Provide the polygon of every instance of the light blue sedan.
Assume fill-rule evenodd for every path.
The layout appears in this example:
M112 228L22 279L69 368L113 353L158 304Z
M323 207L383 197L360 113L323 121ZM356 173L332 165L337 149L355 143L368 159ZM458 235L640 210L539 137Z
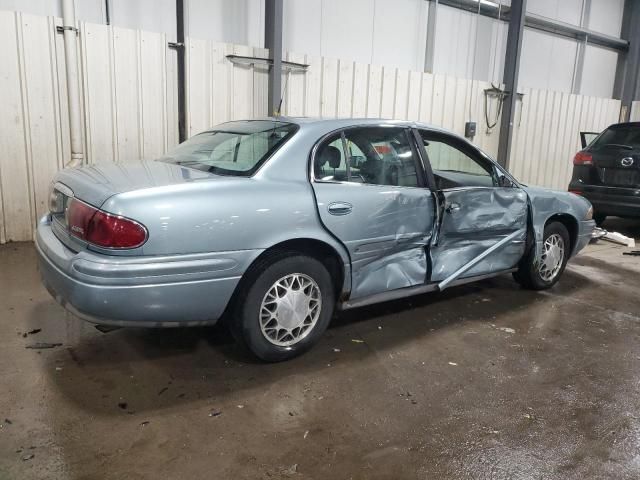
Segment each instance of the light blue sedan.
M60 171L52 182L49 213L39 221L36 244L43 281L56 300L80 317L101 325L158 327L212 324L224 317L237 339L263 360L278 361L298 355L316 343L329 323L336 308L347 309L445 288L509 272L525 288L546 289L558 282L568 260L588 243L594 227L590 202L573 194L522 186L510 174L465 139L446 131L418 123L374 120L281 118L228 122L195 136L158 161L88 166Z

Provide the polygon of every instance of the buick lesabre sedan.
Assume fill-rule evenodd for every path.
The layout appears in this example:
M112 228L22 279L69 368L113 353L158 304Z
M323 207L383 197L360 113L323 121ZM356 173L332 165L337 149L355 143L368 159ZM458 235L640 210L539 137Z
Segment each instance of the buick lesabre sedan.
M58 172L52 184L49 213L39 221L36 242L43 281L56 300L83 319L101 325L157 327L212 324L224 317L237 339L264 361L279 361L298 355L315 344L327 327L336 308L346 309L431 291L510 272L525 288L546 289L558 282L568 260L589 242L594 225L590 203L573 194L526 187L468 141L449 132L417 123L374 120L326 120L280 118L225 123L189 139L158 161L90 166Z

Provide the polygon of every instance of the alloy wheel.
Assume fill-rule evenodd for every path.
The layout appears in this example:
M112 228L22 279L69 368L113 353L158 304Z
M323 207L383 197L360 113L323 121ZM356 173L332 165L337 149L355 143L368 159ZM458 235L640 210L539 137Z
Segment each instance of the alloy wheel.
M269 289L263 298L260 310L260 325L263 336L272 344L283 347L289 347L304 339L313 329L319 319L322 305L322 299L319 285L310 277L300 273L294 273L285 276L276 281Z
M565 247L564 241L561 235L555 233L548 236L544 243L538 269L541 278L545 281L550 282L558 275L564 261Z

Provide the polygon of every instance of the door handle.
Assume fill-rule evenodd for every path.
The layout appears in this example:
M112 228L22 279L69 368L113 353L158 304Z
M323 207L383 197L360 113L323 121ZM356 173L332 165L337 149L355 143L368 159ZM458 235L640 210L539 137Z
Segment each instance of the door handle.
M460 210L461 207L459 203L453 202L447 205L445 209L447 213L451 214L456 212Z
M353 206L346 202L334 202L329 204L327 208L329 213L333 215L346 215L352 212Z

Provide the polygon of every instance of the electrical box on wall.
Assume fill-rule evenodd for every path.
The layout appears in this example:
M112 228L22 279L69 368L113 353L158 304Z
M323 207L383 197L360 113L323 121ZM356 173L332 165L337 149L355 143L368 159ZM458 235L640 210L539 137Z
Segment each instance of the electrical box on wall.
M471 122L466 122L465 127L465 137L467 138L471 138L475 137L476 133L476 122L473 122L469 121Z

